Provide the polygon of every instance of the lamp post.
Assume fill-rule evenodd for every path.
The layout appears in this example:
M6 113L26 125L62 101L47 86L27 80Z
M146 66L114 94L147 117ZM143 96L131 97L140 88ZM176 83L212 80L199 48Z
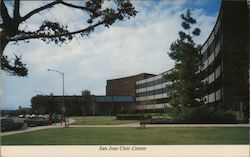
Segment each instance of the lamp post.
M47 69L48 71L52 71L56 72L62 76L62 82L63 92L62 99L61 112L61 116L63 116L63 112L65 111L64 107L65 109L64 102L64 73L57 70L51 69ZM65 121L65 127L66 125L66 119ZM62 126L62 122L61 120L61 124Z

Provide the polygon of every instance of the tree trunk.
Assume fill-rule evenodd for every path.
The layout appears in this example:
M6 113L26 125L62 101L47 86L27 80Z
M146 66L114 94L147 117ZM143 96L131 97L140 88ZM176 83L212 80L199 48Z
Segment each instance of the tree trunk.
M0 57L2 60L2 56L5 48L9 42L9 39L8 41L7 36L9 37L13 37L18 34L18 27L20 23L20 19L19 21L20 16L19 14L20 0L15 0L14 16L14 18L12 19L9 14L6 6L3 0L1 0L0 5L1 3L0 8L2 20L2 29L4 30L1 30L0 35L1 42L0 47Z
M1 40L0 49L0 60L2 60L2 56L5 48L9 42L6 38L7 37L1 36ZM2 69L1 64L0 65L0 69Z

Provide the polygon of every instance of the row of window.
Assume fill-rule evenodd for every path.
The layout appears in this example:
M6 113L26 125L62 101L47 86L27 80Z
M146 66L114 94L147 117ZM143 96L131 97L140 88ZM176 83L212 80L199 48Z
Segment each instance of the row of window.
M95 96L96 103L97 102L132 102L134 101L134 97L132 96Z
M220 44L222 39L220 38L222 38L222 34L220 24L220 15L217 20L216 24L211 34L204 45L203 45L201 53L202 55L202 62L205 62L209 58L211 54L215 52L215 55L217 51L218 53L218 50L216 50Z
M203 70L207 68L216 57L219 53L221 49L221 43L222 37L221 40L219 40L216 46L213 50L211 54L209 55L208 56L207 51L205 52L202 58L203 66L202 70L203 68Z
M221 29L220 22L221 24L221 19L220 15L219 15L215 25L209 37L206 41L204 45L203 45L201 50L201 54L204 54L206 50L211 49L209 48L214 46L210 46L213 44L212 41L219 36L220 36L220 32L221 34L220 29L221 31L220 27ZM216 42L216 39L215 40Z
M152 81L140 84L138 84L136 85L136 89L149 87L154 86L165 83L166 81L167 83L167 79L163 78L159 79Z
M151 104L149 105L139 105L135 107L139 110L154 110L163 109L169 106L168 104Z
M213 63L212 61L208 67L207 65L207 68L199 73L200 78L203 79L207 77L213 72L214 72L217 67L221 65L222 55L220 52L213 61ZM222 69L221 70L222 72Z
M141 106L142 105L153 104L160 104L167 103L171 100L168 98L162 98L160 99L150 100L144 101L140 101Z
M215 80L221 75L221 66L220 65L215 69L216 70L209 75L209 76L202 80L204 82L208 82L208 84L210 84Z
M222 96L222 91L223 90L219 89L215 92L205 96L205 103L213 103L213 102L221 100Z
M167 93L167 89L165 88L160 88L162 89L158 89L144 92L138 93L136 93L137 98L138 97L142 97L146 96L155 95L166 93Z
M205 86L206 90L206 93L212 93L216 91L217 89L222 87L222 76L220 76L210 84L208 84Z

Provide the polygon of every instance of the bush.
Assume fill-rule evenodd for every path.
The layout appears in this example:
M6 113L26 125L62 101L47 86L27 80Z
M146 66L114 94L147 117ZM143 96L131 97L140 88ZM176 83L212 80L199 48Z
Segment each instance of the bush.
M184 108L179 109L179 112L171 112L176 114L171 115L174 117L172 121L172 123L182 123L201 124L217 124L236 123L236 120L234 115L223 110L219 108L209 107L204 105L204 106L189 108Z
M237 123L237 122L234 115L226 112L222 110L205 107L201 107L197 108L182 108L180 111L181 114L176 115L172 115L173 117L172 119L166 118L155 118L149 119L144 121L144 124L233 124Z
M153 119L148 119L144 121L144 124L170 124L173 122L169 119L165 118L151 118Z
M143 120L152 118L152 116L151 115L137 114L119 114L121 115L117 115L116 118L118 120Z

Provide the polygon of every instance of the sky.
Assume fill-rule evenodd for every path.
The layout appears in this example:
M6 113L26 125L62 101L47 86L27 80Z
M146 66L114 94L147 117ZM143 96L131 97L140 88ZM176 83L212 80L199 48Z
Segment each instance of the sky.
M11 76L4 72L1 75L1 109L17 109L18 106L26 107L30 107L32 97L38 94L48 95L52 93L55 95L62 95L62 77L58 73L47 71L47 69L54 69L65 73L65 95L80 95L82 90L89 89L93 95L105 95L106 80L118 78L144 73L158 74L168 70L174 67L174 63L170 58L167 53L171 44L178 38L178 33L181 29L181 20L180 15L190 9L194 18L197 20L197 25L201 30L201 35L194 39L196 43L203 44L208 37L213 28L217 18L220 5L220 0L156 0L152 1L134 0L132 3L137 11L139 11L135 18L129 20L117 22L108 28L102 26L99 28L88 37L78 37L72 40L70 43L59 46L52 43L48 44L40 40L30 40L30 43L18 42L17 44L9 43L3 53L13 58L14 54L21 55L29 71L28 77L19 77ZM48 19L67 24L71 30L76 30L81 26L86 16L80 11L76 11L63 6L57 6L48 11L44 11L30 19L19 27L34 30L41 24L42 19ZM30 11L46 3L41 1L21 1L21 15L24 15ZM8 5L9 13L11 10L11 1ZM105 5L109 3L105 2Z

